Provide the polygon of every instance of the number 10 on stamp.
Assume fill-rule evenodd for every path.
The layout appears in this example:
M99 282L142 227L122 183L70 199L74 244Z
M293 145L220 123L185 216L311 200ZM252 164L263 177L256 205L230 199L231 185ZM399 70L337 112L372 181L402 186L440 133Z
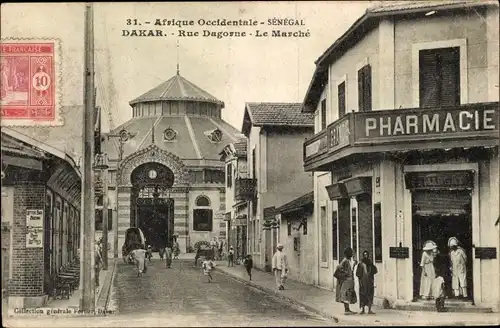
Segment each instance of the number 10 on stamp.
M2 42L0 46L0 76L1 80L0 87L0 101L2 126L15 125L57 125L56 119L58 115L56 106L57 98L56 71L55 66L57 62L55 52L57 48L55 42L27 42L23 39L23 42Z

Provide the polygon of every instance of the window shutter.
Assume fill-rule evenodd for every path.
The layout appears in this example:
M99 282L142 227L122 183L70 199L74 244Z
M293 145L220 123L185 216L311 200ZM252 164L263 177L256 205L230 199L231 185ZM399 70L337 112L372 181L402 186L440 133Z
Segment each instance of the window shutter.
M419 60L420 64L420 87L420 107L439 107L439 89L438 58L434 51L426 51L420 51L420 56Z
M324 130L326 127L326 101L325 99L321 101L321 130Z
M363 111L364 105L364 74L363 69L360 69L358 72L358 111Z
M372 105L371 74L371 67L370 65L366 65L363 69L364 80L363 95L364 99L363 103L364 107L363 106L363 111L371 111L372 109Z
M441 82L441 106L455 106L460 104L460 63L459 48L450 48L440 53Z
M346 108L345 89L345 82L344 82L339 85L338 86L338 104L339 118L343 117L346 113Z

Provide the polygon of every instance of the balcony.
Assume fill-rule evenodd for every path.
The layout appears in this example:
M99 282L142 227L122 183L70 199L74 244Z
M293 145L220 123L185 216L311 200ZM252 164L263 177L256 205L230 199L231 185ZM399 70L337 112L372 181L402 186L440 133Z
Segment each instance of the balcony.
M250 200L254 198L256 194L256 179L244 178L239 178L235 180L235 199L238 200Z
M331 163L355 154L380 153L394 151L403 151L423 149L444 149L458 147L464 147L493 146L498 145L499 116L499 102L492 103L478 103L446 108L420 108L385 110L349 113L340 119L332 123L325 129L304 142L303 151L304 165L305 171L328 171Z

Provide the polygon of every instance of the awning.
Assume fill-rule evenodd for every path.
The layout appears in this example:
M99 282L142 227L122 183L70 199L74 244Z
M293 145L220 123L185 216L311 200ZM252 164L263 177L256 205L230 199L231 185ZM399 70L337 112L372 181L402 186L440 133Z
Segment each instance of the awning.
M328 193L330 200L336 200L346 198L348 198L348 196L346 188L344 184L342 183L336 183L325 187Z
M349 196L356 196L362 194L371 194L372 192L372 178L370 177L355 177L344 182L347 192Z
M284 213L291 212L303 209L304 208L309 205L312 205L314 201L314 192L310 192L306 194L287 203L276 209L276 213Z

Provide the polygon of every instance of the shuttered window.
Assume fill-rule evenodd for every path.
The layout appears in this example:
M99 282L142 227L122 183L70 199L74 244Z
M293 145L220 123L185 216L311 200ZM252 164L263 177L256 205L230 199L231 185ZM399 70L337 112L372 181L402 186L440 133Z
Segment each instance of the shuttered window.
M421 50L419 54L420 80L420 107L440 107L455 106L460 104L460 47L453 47L451 48L446 48L425 50Z
M358 71L358 103L359 111L364 112L372 110L372 102L371 69L371 65L366 65Z
M324 130L326 127L326 99L325 99L321 101L321 130Z
M346 107L345 90L345 82L342 82L342 83L338 85L338 106L339 118L343 117L345 115L346 111Z

